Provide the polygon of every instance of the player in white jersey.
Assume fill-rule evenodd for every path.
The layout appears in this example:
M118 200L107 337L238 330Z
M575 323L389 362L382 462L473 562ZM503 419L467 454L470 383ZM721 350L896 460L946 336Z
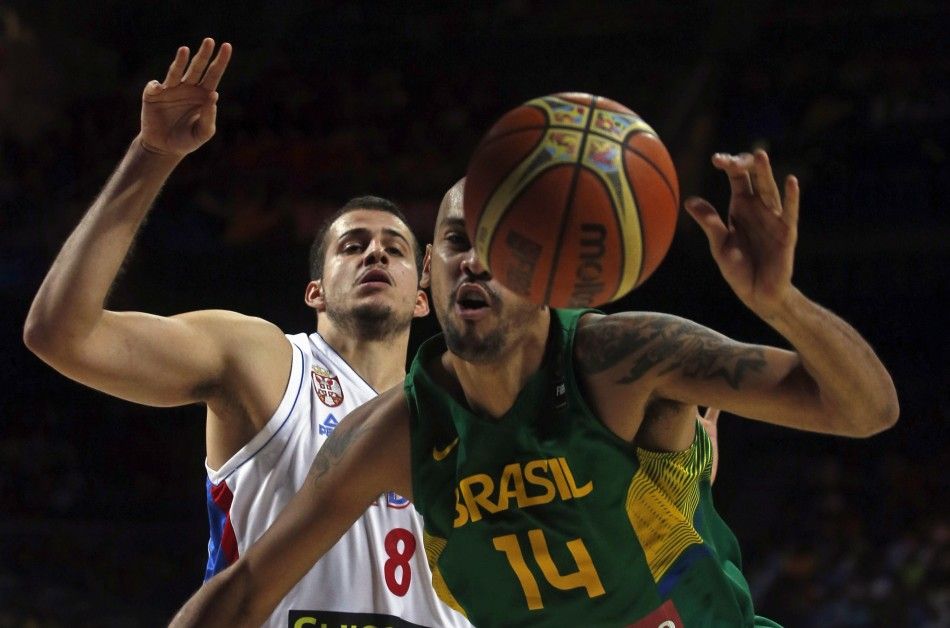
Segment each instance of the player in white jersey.
M187 48L180 48L163 81L150 81L143 93L141 129L118 168L59 253L36 296L25 324L24 341L39 357L70 378L120 398L156 406L205 403L209 507L213 535L209 548L209 575L225 568L261 535L303 483L313 457L346 412L403 380L411 318L428 314L428 299L418 287L420 248L398 209L383 198L362 197L346 204L315 239L305 301L317 311L317 334L286 336L268 321L219 310L191 312L171 317L105 310L105 299L134 238L159 191L178 163L212 137L215 131L217 88L232 53L227 43L214 55L214 42L206 38L192 59ZM421 523L411 506L396 494L380 496L326 557L283 602L266 622L271 626L468 626L464 619L436 599L421 544ZM357 512L338 512L352 521L367 505Z
M233 562L234 554L241 555L267 529L306 478L315 454L346 414L378 394L318 333L287 335L294 349L291 372L285 393L277 410L262 430L218 470L208 467L208 494L212 531L207 578ZM462 618L431 595L429 568L423 559L421 519L408 500L393 492L380 495L354 525L277 606L269 625L310 626L364 625L383 626L449 626L466 624Z

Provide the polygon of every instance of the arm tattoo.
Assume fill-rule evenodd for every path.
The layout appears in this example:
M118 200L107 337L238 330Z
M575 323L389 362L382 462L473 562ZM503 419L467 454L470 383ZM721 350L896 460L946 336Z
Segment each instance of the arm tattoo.
M317 480L342 458L345 452L352 443L365 432L369 430L369 426L364 422L350 429L340 428L335 429L327 440L317 453L312 466L310 482Z
M582 373L591 375L607 370L625 360L632 359L628 372L616 382L627 385L634 382L658 365L663 364L661 375L678 370L684 377L698 379L721 378L737 390L748 371L761 372L766 364L763 348L736 343L723 336L687 320L668 316L646 315L637 318L604 318L588 327L578 334L576 350L577 363Z

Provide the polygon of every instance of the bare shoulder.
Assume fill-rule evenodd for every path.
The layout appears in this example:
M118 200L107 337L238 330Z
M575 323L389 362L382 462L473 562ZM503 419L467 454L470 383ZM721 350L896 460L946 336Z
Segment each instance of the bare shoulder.
M586 375L594 375L610 370L634 355L643 353L650 349L651 357L658 358L663 352L657 353L655 349L670 346L672 341L703 328L690 321L671 315L649 312L626 312L610 315L589 314L583 317L579 323L576 335L574 357L580 372Z
M667 314L648 312L627 312L617 314L584 317L577 331L574 356L577 372L592 406L606 425L620 437L657 451L677 451L687 447L692 440L696 401L692 397L708 396L715 400L718 386L735 389L750 371L761 369L764 364L761 348L734 342L725 336L687 319ZM719 385L710 387L697 382L716 380ZM687 383L671 389L670 381ZM687 388L692 394L683 394L681 388Z
M209 407L209 419L220 419L226 424L239 427L234 435L230 429L218 439L227 445L226 452L240 445L264 425L277 408L288 386L293 360L293 349L283 332L275 325L263 319L225 310L201 310L178 315L173 318L180 323L187 325L195 334L207 339L203 349L214 355L218 364L213 377L200 384L196 395L206 401Z

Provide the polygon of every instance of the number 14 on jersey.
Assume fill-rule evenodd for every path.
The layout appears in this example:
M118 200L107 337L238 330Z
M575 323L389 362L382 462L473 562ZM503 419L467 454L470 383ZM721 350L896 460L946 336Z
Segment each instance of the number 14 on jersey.
M567 547L575 562L577 569L573 572L562 574L552 560L543 531L539 529L532 529L527 532L528 543L536 563L545 579L554 587L560 590L583 588L591 598L603 595L605 591L595 567L582 539L578 538L567 542ZM532 610L543 609L543 604L537 579L527 563L517 534L509 534L492 538L495 549L504 553L523 590L528 608Z

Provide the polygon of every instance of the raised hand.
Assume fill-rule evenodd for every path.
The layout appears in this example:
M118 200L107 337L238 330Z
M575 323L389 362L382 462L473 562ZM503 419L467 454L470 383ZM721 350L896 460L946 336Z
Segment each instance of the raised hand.
M141 127L140 137L142 145L146 150L159 154L181 157L197 149L214 135L218 94L216 89L231 57L232 49L230 44L223 43L212 61L215 45L214 39L205 38L189 64L190 50L186 47L179 48L163 82L151 81L145 87L142 98Z
M712 157L713 165L727 174L730 180L731 194L727 224L723 222L715 208L706 200L694 197L685 201L685 208L701 227L708 238L712 254L724 278L742 302L761 317L768 319L781 308L794 289L791 283L799 212L799 190L797 178L790 176L785 180L784 201L780 194L766 152L757 149L753 154L745 153L738 155L717 154Z

